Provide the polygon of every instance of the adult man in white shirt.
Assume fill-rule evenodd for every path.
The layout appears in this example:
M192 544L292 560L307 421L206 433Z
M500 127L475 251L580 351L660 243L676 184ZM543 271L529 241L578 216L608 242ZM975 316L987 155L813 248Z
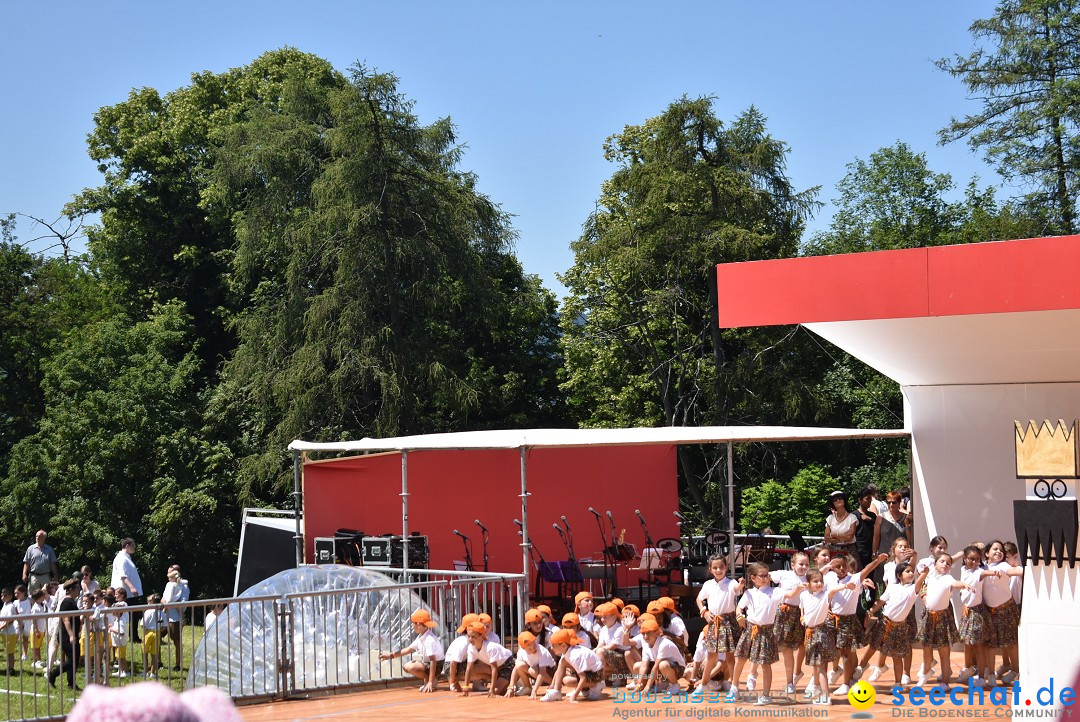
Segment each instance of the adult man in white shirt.
M132 559L136 549L135 541L129 537L121 540L121 550L117 552L113 562L111 584L112 588L123 588L129 592L127 602L129 606L143 605L143 587L138 570ZM132 641L138 643L137 624L129 624Z

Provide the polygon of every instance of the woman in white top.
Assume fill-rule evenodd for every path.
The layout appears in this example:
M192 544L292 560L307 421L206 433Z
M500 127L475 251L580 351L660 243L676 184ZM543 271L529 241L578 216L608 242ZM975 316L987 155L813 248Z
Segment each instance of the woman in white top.
M858 522L857 517L849 512L847 504L846 495L841 491L835 491L828 497L828 505L829 515L826 520L824 536L824 543L832 550L855 554L855 535Z
M182 636L181 629L182 611L180 607L172 607L165 610L165 616L168 622L168 635L173 644L173 657L172 671L181 671L182 649ZM169 580L162 594L162 603L177 603L183 601L184 593L179 571L170 568L167 574Z

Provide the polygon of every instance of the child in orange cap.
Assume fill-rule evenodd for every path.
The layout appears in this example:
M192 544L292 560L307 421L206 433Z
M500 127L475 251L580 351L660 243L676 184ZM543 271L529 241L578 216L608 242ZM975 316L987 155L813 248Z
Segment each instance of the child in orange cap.
M545 625L543 614L536 608L527 610L524 616L525 622L525 626L523 631L529 631L535 638L538 645L549 648L549 639L551 632Z
M486 640L499 644L503 643L498 634L494 630L492 617L486 613L480 613L478 616L478 621L485 626L487 631Z
M551 683L556 665L550 651L540 644L538 639L531 631L522 631L518 637L519 647L516 658L514 669L505 693L505 697L524 694L527 690L531 699L537 699L537 692L541 683ZM516 682L521 684L521 689L515 689Z
M599 631L599 621L595 618L594 607L594 598L592 593L588 591L580 591L575 596L575 612L578 616L581 629L589 636L590 646L595 648L597 636Z
M466 673L466 680L473 678L474 667L478 662L488 666L489 670L488 696L502 695L507 689L514 667L513 654L500 644L489 640L486 625L478 621L468 625L467 632L469 640ZM461 694L466 697L470 693L466 687Z
M451 692L462 692L462 687L459 683L459 675L466 685L475 680L464 679L464 671L466 667L469 642L467 632L469 625L479 621L479 615L471 613L463 616L461 623L457 630L458 636L450 644L446 651L445 659L449 662L448 678ZM475 679L483 679L487 677L489 672L486 664L478 663L474 665L473 674Z
M543 615L543 623L548 632L548 636L558 630L560 627L555 618L551 609L548 605L543 604L537 605L536 609Z
M429 612L423 608L412 613L410 618L417 636L410 646L397 652L385 653L379 656L384 661L418 652L422 658L418 661L414 660L406 663L403 667L405 671L424 681L419 690L423 693L435 691L445 655L441 641L433 630L438 624L431 619Z
M568 673L573 673L577 681L575 688L569 696L571 702L576 702L584 697L591 700L600 699L605 685L602 679L603 664L600 658L589 649L579 644L579 638L571 629L563 628L551 636L552 652L562 656L551 685L541 701L556 701L564 697L561 688Z
M688 650L689 635L684 622L678 613L674 599L665 596L655 600L661 609L662 615L657 617L662 633L673 641L685 655Z
M571 612L564 615L562 621L562 628L571 630L578 636L580 645L587 649L592 649L592 643L589 636L581 627L580 618L576 613Z
M682 691L678 681L683 675L685 667L685 656L668 636L664 635L657 620L647 619L639 623L643 637L642 654L643 658L638 667L638 673L645 678L641 691L643 697L655 686L658 693L668 693L677 694Z
M634 670L637 663L641 661L640 649L641 643L639 624L639 616L640 612L637 606L632 604L627 604L622 608L621 624L624 631L623 639L627 647L623 654L628 670ZM631 675L631 681L627 684L628 689L632 689L636 686Z
M601 623L596 650L604 663L605 678L611 682L613 686L623 686L630 677L630 671L627 665L625 654L629 646L626 642L625 636L626 630L620 622L618 606L609 602L597 606L595 612Z

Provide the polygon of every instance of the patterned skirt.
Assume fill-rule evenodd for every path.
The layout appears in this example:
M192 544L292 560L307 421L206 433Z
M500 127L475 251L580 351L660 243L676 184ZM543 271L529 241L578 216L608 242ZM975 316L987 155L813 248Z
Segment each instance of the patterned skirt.
M752 663L770 665L779 660L779 653L772 625L756 625L748 623L747 628L743 631L735 650L735 657L740 658L747 658Z
M780 647L794 649L799 647L803 644L804 634L804 628L801 622L801 609L796 606L782 604L777 611L774 624L774 632L777 643Z
M722 653L727 652L734 652L739 638L735 612L715 616L706 627L706 631L704 639L704 645L706 652Z
M825 623L816 627L807 627L804 634L805 654L805 663L814 666L822 665L835 661L838 657L838 651L836 645L836 629L831 623Z
M1001 648L1016 645L1018 641L1018 627L1020 620L1020 607L1011 599L998 607L988 608L990 622L986 644L994 648Z
M508 680L511 678L515 662L515 657L510 657L498 667L497 678Z
M985 644L989 636L989 629L991 624L989 611L983 603L973 607L963 607L961 623L958 631L961 641L969 645L976 645Z
M836 641L837 649L841 651L857 649L865 645L863 625L859 621L856 614L849 615L831 615L831 623L836 627Z
M620 650L604 649L601 654L610 677L614 679L626 680L630 675L630 671L624 656L624 652Z
M926 646L937 648L949 646L958 642L960 638L955 623L951 607L938 611L923 610L919 631L916 640Z
M912 637L907 619L898 622L882 615L871 629L868 640L869 645L877 649L885 655L901 657L910 655ZM909 612L908 619L912 616Z

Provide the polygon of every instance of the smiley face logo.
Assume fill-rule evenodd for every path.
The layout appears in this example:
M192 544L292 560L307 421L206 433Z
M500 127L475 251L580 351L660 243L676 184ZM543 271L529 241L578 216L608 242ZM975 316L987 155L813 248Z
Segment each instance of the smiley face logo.
M858 710L867 710L876 702L876 691L873 686L864 681L859 681L849 689L848 698L851 705Z

